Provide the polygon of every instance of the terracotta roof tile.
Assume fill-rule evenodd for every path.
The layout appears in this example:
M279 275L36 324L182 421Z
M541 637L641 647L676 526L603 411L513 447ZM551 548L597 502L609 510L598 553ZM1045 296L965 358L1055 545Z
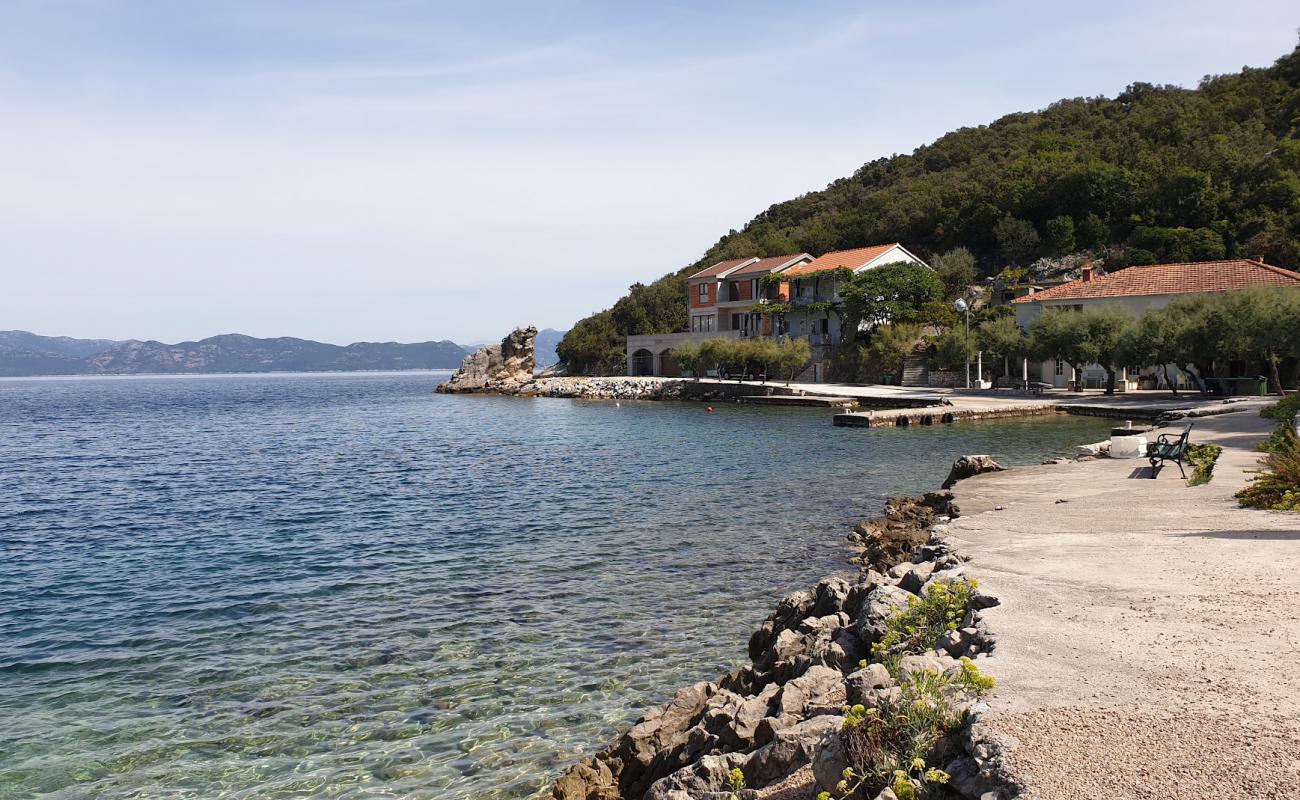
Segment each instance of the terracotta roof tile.
M1300 273L1252 260L1229 260L1135 266L1086 280L1080 279L1049 288L1011 301L1016 303L1095 298L1171 294L1224 292L1259 285L1300 287Z
M718 277L740 266L757 260L753 256L751 258L727 260L719 262L703 270L688 277L687 281L711 277Z
M890 243L863 248L827 253L815 259L811 262L794 266L782 273L793 276L810 274L827 270L842 268L855 270L877 258L898 245L894 243Z
M752 264L742 267L727 277L734 277L759 274L767 274L794 261L801 259L811 259L811 255L804 253L798 253L760 259Z

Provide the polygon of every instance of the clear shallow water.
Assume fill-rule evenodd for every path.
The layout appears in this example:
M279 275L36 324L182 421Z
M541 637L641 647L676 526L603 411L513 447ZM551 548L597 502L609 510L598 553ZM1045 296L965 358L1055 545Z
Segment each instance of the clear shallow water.
M1106 420L1040 419L906 429L833 429L825 411L720 405L712 416L696 404L599 402L432 395L437 376L405 374L0 381L0 797L346 797L499 798L531 796L577 756L595 749L678 685L713 677L742 660L748 633L781 595L842 567L842 539L852 521L876 513L885 496L935 487L955 455L987 451L1010 463L1028 463L1105 435Z

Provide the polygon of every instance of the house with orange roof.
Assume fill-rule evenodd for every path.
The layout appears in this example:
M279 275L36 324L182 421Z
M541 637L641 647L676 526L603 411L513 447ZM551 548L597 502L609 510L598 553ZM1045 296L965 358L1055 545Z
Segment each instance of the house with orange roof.
M849 250L831 252L781 271L782 282L788 285L789 311L784 316L789 335L808 339L814 350L814 360L830 358L829 348L840 343L842 335L843 303L839 289L854 274L892 263L908 263L928 267L926 263L897 242Z
M683 341L699 342L707 339L775 335L782 332L771 316L754 312L757 305L786 299L785 287L765 280L768 275L811 261L813 257L806 252L765 258L753 257L720 261L686 278L688 330L674 333L630 336L627 342L628 375L678 376L681 370L672 358L672 349Z
M827 253L815 259L807 253L720 261L686 278L689 329L683 332L627 337L628 375L677 376L681 371L672 359L672 348L684 341L697 342L716 337L806 337L814 351L809 373L813 381L824 380L833 346L840 342L842 334L842 301L839 290L845 280L857 273L889 263L903 262L929 266L897 243Z
M1085 266L1079 279L1010 300L1018 324L1025 329L1042 314L1063 311L1080 311L1093 308L1119 308L1137 315L1164 307L1178 296L1221 293L1255 286L1294 287L1300 291L1300 273L1264 263L1261 258L1134 266L1099 276L1091 266ZM1104 380L1104 372L1099 365L1074 365L1058 360L1036 364L1040 381L1063 389L1073 384L1084 386ZM1164 379L1160 365L1135 365L1121 380L1119 389L1135 389L1140 381L1151 386ZM1181 365L1169 365L1171 377L1181 388L1188 385L1189 378ZM1258 367L1243 363L1231 365L1228 371L1234 375L1245 375ZM1027 376L1033 381L1033 365L1026 364Z

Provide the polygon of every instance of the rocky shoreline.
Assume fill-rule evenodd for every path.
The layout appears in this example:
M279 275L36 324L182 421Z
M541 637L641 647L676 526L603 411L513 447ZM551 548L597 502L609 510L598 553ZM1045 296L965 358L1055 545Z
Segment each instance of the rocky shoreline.
M607 376L562 376L535 374L536 365L534 347L537 331L534 326L516 329L499 343L485 346L465 357L461 366L450 378L434 390L440 393L481 393L525 397L625 400L708 400L741 395L763 394L776 390L770 385L698 383L692 380L656 377Z
M697 798L810 798L823 791L836 798L896 799L901 796L948 797L997 800L1016 797L1020 790L1004 765L999 745L981 733L980 718L987 708L967 678L980 675L978 667L996 644L982 617L984 610L999 603L965 575L964 560L935 528L960 514L948 491L890 500L883 516L858 525L847 538L857 551L851 562L862 566L855 577L825 577L814 587L786 596L749 640L750 663L714 681L681 688L666 705L651 710L611 746L571 767L552 787L555 800L693 800ZM915 769L910 762L888 777L862 770L865 733L878 723L882 730L917 703L942 705L952 726L941 730L930 749L940 760ZM961 596L946 626L925 643L901 631L900 621L950 596ZM967 457L954 466L954 479L1001 467L985 457ZM922 696L917 686L942 685L937 694ZM873 757L886 764L889 754L880 751Z

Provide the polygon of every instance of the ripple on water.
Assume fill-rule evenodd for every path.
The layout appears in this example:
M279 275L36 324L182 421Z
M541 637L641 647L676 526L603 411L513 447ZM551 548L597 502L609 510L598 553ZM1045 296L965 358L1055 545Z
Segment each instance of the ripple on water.
M748 633L779 596L840 567L842 533L852 520L876 512L884 496L935 486L956 454L987 451L1013 463L1034 461L1101 434L1104 420L1023 421L905 430L834 430L822 411L723 407L710 416L691 404L613 404L432 395L430 375L334 375L154 379L0 381L0 554L0 797L303 797L522 798L537 794L571 760L598 747L678 685L712 677L742 659Z

